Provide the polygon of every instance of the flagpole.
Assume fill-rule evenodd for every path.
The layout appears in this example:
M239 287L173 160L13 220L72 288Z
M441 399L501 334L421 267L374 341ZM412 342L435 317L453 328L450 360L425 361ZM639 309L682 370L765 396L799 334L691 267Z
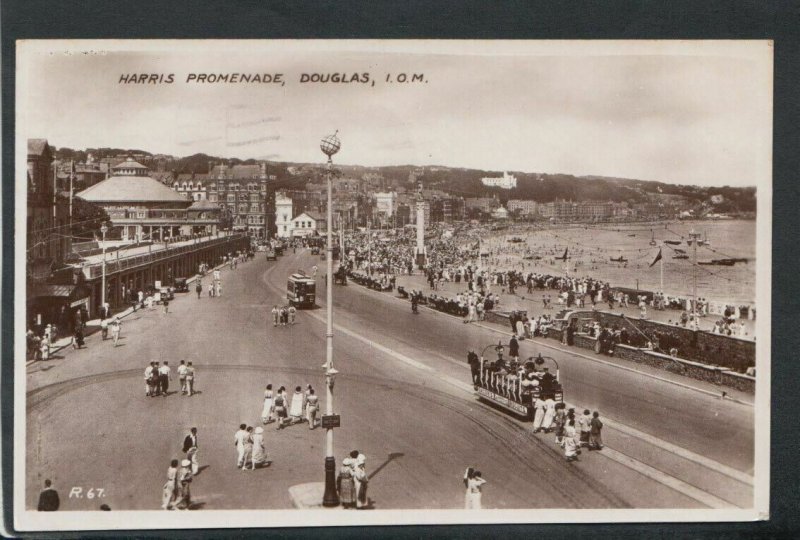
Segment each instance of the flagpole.
M663 295L664 289L664 263L663 254L660 260L660 290Z

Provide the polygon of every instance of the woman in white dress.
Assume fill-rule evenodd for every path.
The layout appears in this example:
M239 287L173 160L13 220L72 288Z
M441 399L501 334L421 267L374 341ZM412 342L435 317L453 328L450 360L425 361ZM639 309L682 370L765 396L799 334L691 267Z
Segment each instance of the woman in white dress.
M366 458L364 454L358 454L353 472L356 497L356 508L359 509L365 508L369 506L369 500L367 496L368 476L365 470L365 464Z
M264 428L260 427L256 427L253 437L252 464L252 469L262 466L267 462L267 455L264 444Z
M264 402L262 411L261 415L262 423L266 425L267 424L273 421L273 412L274 400L272 388L272 384L267 384L264 394Z
M570 419L565 430L565 436L563 440L564 444L565 458L568 462L577 460L577 449L578 447L575 440L576 434L575 423L574 419Z
M302 422L303 416L304 395L300 386L297 386L292 397L289 413L291 424Z
M482 485L487 482L482 477L480 471L474 471L471 476L466 479L467 487L465 498L465 509L482 509L481 500L481 493Z

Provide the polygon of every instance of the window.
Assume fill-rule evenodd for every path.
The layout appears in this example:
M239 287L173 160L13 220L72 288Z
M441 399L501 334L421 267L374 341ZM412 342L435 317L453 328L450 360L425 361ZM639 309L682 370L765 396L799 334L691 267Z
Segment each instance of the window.
M285 224L283 227L283 232L287 232L287 227Z

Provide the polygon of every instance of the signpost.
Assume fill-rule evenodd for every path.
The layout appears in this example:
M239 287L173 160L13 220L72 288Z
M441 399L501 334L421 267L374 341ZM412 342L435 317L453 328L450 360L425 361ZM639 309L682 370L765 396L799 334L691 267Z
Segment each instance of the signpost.
M340 427L340 415L333 414L331 415L323 415L321 419L322 420L321 427L324 429L329 429L336 428Z

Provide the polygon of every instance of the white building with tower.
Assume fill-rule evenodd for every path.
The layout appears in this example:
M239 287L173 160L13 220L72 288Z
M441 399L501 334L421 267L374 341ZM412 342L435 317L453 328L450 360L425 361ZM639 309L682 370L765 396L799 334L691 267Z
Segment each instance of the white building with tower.
M517 187L517 179L514 175L510 175L508 172L504 172L502 177L498 178L494 177L485 177L481 178L482 184L488 187L499 187L503 189L511 189Z
M388 192L379 192L375 193L376 208L378 213L384 214L388 217L391 217L395 214L397 195L393 190Z
M292 199L282 192L278 192L275 196L276 222L276 235L280 238L291 238L293 229L293 203Z

